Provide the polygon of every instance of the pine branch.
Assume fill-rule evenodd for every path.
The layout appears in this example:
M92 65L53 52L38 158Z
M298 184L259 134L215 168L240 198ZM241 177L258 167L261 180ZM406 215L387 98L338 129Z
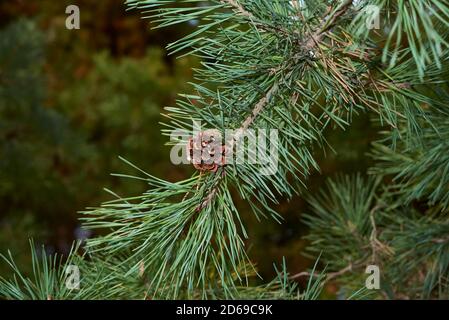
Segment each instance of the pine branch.
M330 29L334 27L339 17L343 16L348 10L351 6L353 1L351 0L345 0L342 4L333 11L330 15L326 16L320 24L320 25L304 43L307 50L311 50L321 42L323 38Z

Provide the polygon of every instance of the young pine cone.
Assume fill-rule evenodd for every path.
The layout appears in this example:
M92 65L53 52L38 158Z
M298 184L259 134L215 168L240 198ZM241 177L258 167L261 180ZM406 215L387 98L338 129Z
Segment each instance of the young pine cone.
M204 171L209 171L216 172L220 166L224 166L225 162L225 147L222 143L222 139L220 131L215 129L209 129L198 133L197 135L189 139L187 145L187 151L188 161L190 161L197 170Z

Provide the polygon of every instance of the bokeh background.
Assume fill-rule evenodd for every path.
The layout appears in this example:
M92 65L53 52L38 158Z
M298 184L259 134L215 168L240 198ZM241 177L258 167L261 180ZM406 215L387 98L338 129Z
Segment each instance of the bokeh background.
M118 159L119 154L153 175L174 181L188 176L192 169L188 166L173 166L169 159L169 147L164 146L167 138L160 135L163 107L174 105L178 93L190 92L194 75L192 69L201 62L194 58L177 58L166 54L165 46L195 28L195 23L188 23L161 30L152 28L148 20L142 20L139 12L127 11L123 0L9 0L0 2L0 254L10 250L20 266L25 270L30 267L28 238L34 238L37 245L45 244L48 251L66 253L73 240L94 236L83 230L78 220L79 212L89 206L96 206L112 197L102 189L107 188L122 196L129 196L145 191L146 186L138 181L120 180L109 173L130 173L130 168ZM299 196L289 201L284 201L276 208L285 219L281 225L271 220L258 222L241 202L239 206L249 232L250 257L257 263L260 273L268 281L274 276L273 263L280 264L284 256L291 274L309 268L314 259L304 255L306 229L301 223L301 213L308 211L306 202ZM327 177L346 172L365 172L370 163L367 153L376 131L366 115L359 115L349 131L330 131L327 137L333 148L316 154L323 170L314 174L308 182L308 192L316 193ZM72 4L78 5L81 13L81 30L67 30L65 8ZM0 262L0 276L8 276L10 272L5 263Z

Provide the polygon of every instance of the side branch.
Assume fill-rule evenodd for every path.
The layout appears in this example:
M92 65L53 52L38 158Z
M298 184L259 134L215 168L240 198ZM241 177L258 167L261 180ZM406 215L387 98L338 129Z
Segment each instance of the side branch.
M250 12L243 8L243 6L235 0L220 0L221 2L221 3L229 5L235 9L233 10L241 15L246 17L250 19L253 19L254 17Z
M242 124L240 128L236 130L236 132L233 138L226 147L226 150L232 154L235 143L239 141L242 136L245 132L251 125L257 117L271 101L273 96L277 94L279 86L275 83L271 88L257 103L253 109L251 113L245 120ZM218 191L219 185L216 185L207 196L196 209L197 212L200 211L209 205L214 199ZM222 179L219 180L222 181Z
M269 103L272 99L273 96L277 94L278 89L278 85L274 84L271 88L266 94L265 96L260 99L253 109L251 113L245 120L237 131L237 133L233 140L233 141L237 141L244 132L244 131L248 129L254 121L262 111Z
M308 50L312 49L322 40L325 35L336 23L337 19L346 13L352 4L352 0L345 0L340 6L323 20L319 28L314 32L311 35L305 42L305 46Z

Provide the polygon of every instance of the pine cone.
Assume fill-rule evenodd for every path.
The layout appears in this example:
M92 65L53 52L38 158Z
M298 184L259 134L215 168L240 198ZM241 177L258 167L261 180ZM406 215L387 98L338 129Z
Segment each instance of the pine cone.
M220 166L223 166L225 162L225 147L222 143L221 131L215 129L208 129L200 132L195 136L189 139L187 146L187 151L188 159L198 171L209 171L216 172Z

